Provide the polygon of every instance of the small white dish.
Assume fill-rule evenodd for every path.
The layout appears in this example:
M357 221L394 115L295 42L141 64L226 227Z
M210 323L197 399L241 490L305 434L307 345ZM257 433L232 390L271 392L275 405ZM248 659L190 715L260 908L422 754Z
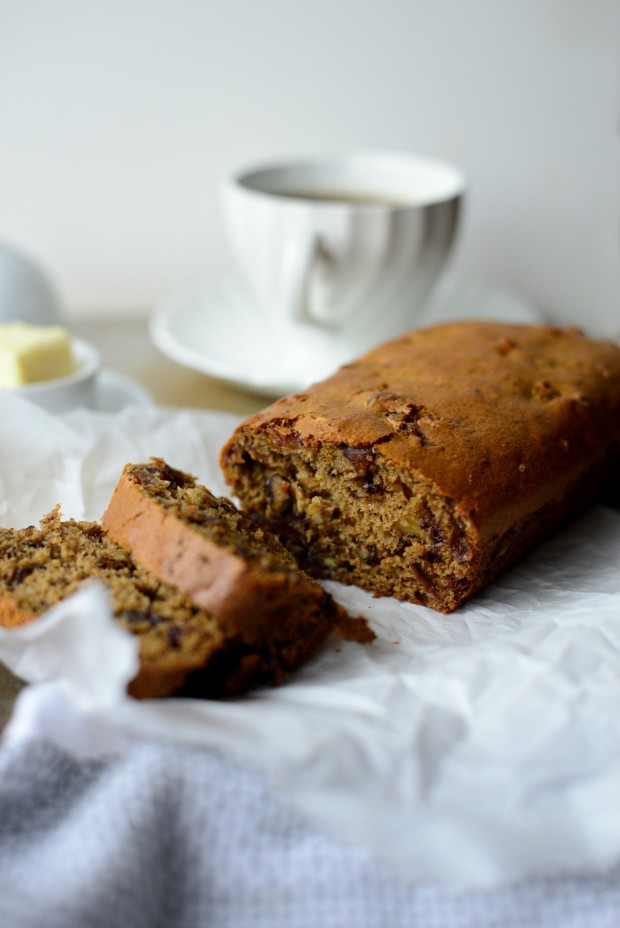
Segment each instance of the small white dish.
M29 400L51 413L61 413L80 406L93 407L95 403L97 379L101 366L101 357L96 348L87 342L77 339L72 339L72 348L76 363L76 371L68 376L30 383L22 386L7 388L12 392Z
M152 399L147 389L123 374L106 368L102 368L100 354L94 346L84 341L72 338L72 346L78 369L72 375L12 388L4 389L21 396L53 414L63 414L79 408L104 412L116 412L129 405L147 405L152 403Z
M335 342L323 331L310 331L303 349L287 346L282 332L274 329L241 280L234 278L221 281L212 286L176 295L153 312L150 319L150 335L156 346L166 355L182 365L263 396L273 398L304 389L312 382L322 379L355 356L340 343ZM541 314L520 297L501 290L444 281L436 288L419 323L426 325L449 320L471 318L492 318L510 322L541 322Z

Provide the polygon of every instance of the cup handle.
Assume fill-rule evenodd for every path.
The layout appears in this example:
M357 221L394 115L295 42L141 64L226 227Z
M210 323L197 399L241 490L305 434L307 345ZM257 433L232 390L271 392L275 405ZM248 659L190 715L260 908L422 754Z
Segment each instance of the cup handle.
M281 286L281 297L282 304L297 322L327 326L335 326L339 322L329 307L329 281L331 258L317 233L312 233L300 244L291 245L285 252L282 269Z

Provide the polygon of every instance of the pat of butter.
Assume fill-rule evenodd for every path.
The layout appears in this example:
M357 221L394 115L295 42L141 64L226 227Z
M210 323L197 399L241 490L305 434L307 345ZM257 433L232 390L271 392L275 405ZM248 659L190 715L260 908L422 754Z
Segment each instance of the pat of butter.
M76 367L69 334L65 329L59 326L40 326L17 322L0 323L0 387L18 387L26 384L58 378L74 373Z

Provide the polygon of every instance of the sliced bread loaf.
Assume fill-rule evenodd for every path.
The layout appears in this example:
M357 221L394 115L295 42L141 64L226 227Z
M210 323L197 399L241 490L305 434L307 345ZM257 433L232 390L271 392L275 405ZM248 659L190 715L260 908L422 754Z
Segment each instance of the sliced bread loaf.
M129 686L130 694L139 698L158 697L178 693L197 696L219 696L242 693L254 684L279 682L291 662L282 657L278 641L249 640L206 610L193 603L178 590L164 583L142 567L136 565L127 552L113 542L98 523L61 520L58 507L41 521L40 526L21 529L0 529L0 626L16 626L32 620L88 582L99 579L108 588L116 621L138 639L140 666L138 674Z
M126 465L103 519L103 526L112 539L130 552L133 559L165 582L179 589L196 604L216 616L228 635L239 638L254 648L267 649L278 656L277 661L284 672L295 669L314 653L331 631L362 641L374 638L364 621L351 618L315 580L302 571L294 558L268 529L257 526L237 510L230 500L215 496L192 476L172 468L163 460L154 458L148 463Z

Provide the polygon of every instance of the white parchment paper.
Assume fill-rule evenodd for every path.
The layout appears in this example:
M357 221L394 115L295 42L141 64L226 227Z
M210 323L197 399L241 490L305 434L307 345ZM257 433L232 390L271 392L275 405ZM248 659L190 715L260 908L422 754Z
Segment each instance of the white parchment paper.
M620 831L616 822L620 793L620 512L597 506L452 616L367 595L358 589L326 584L341 603L368 617L378 637L369 647L334 640L288 684L225 703L175 699L138 703L123 695L137 663L134 642L111 621L105 591L95 584L25 628L0 631L0 659L31 684L21 694L5 737L12 740L38 733L83 756L122 749L143 738L164 738L219 748L260 769L288 800L329 832L389 861L404 877L441 882L453 887L488 886L534 874L585 873L609 866L620 857ZM217 463L219 449L234 427L235 418L217 413L141 408L110 414L78 412L56 419L6 394L0 397L0 523L19 526L35 522L59 501L66 517L100 518L124 463L162 455L174 466L191 472L217 492L226 492Z

